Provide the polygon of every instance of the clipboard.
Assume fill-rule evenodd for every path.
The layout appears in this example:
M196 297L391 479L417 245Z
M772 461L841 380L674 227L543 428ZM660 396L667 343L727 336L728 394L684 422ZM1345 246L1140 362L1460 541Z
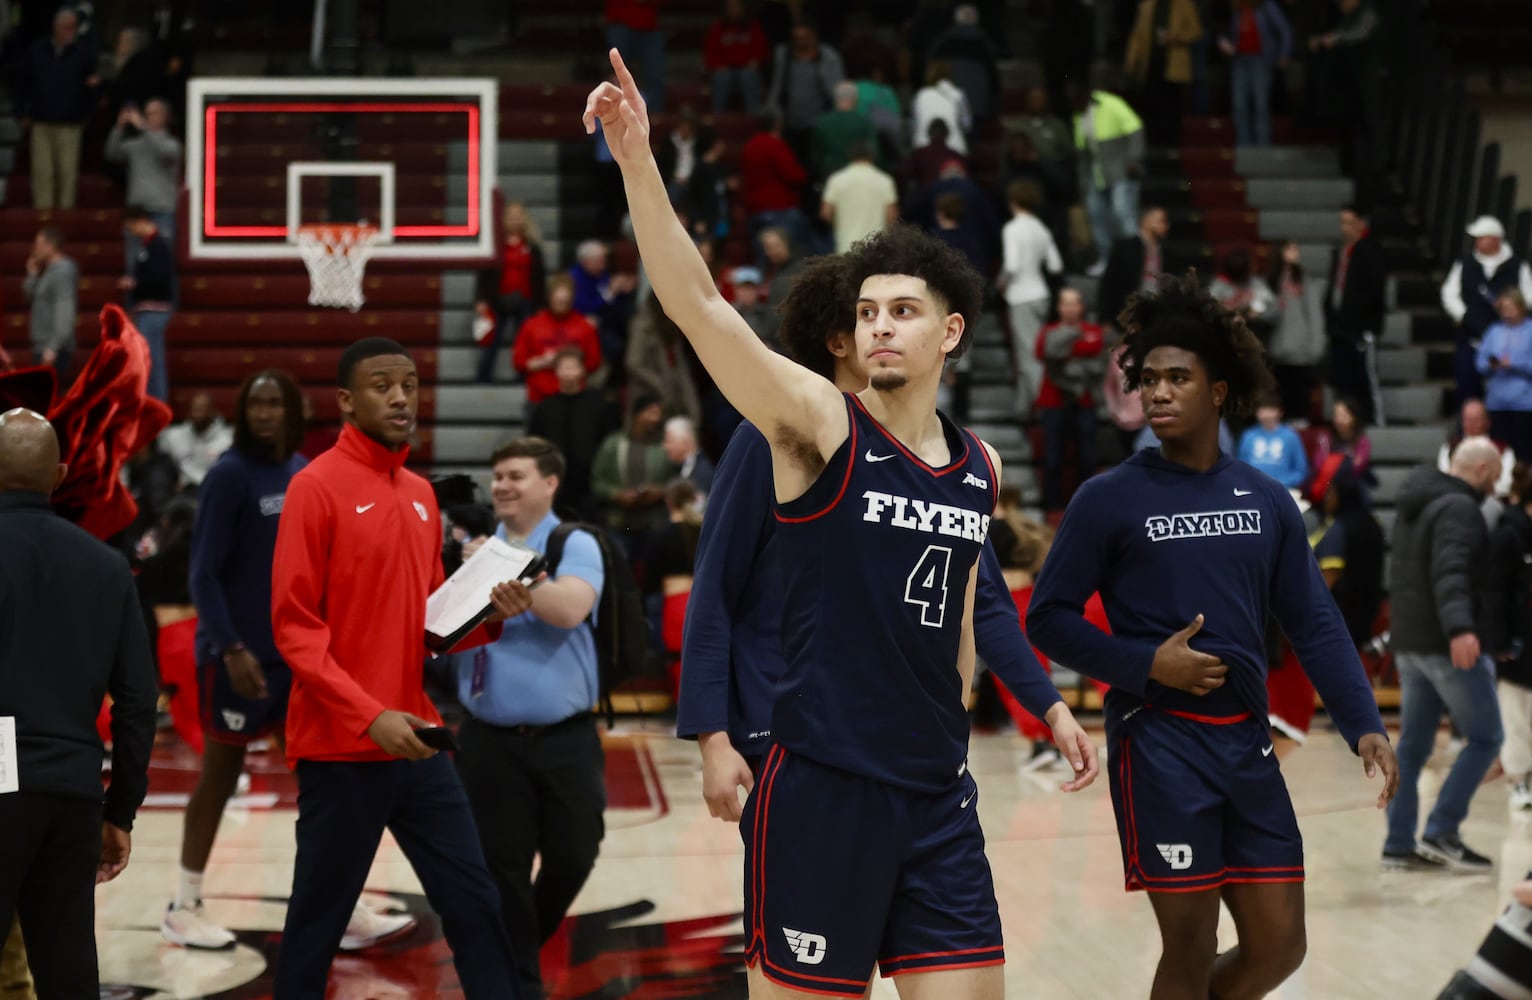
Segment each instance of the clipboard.
M426 610L425 644L434 654L449 651L495 612L489 595L496 585L514 579L530 586L545 569L546 561L542 555L525 545L490 536L471 557L428 598Z

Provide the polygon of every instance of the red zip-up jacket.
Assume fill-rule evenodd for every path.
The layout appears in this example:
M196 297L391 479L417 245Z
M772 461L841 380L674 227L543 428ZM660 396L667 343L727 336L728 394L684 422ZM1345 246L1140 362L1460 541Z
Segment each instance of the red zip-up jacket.
M437 725L442 721L422 687L426 598L445 579L441 564L442 534L437 503L428 481L403 467L409 450L390 451L347 423L336 445L313 460L289 482L280 519L273 566L272 617L275 644L293 674L286 726L286 755L290 766L301 760L385 761L392 758L366 735L369 726L386 709L405 711ZM499 625L480 628L465 638L460 648L487 643Z
M527 319L518 331L512 351L512 366L525 376L528 403L535 404L559 392L558 379L552 367L532 371L529 366L531 360L550 350L557 350L567 346L579 347L584 353L587 372L592 373L601 367L603 361L597 330L585 316L572 311L562 316L555 316L549 309L543 309Z
M705 68L710 72L726 68L732 69L745 67L751 63L764 64L770 54L766 37L758 20L748 18L739 22L731 22L720 18L710 26L705 40L704 53Z
M606 0L605 7L606 22L623 25L635 31L655 31L658 26L658 8L667 0Z
M740 191L747 213L751 215L769 211L781 211L798 207L800 200L800 189L807 180L807 174L785 141L768 133L760 132L750 138L742 148L740 156Z

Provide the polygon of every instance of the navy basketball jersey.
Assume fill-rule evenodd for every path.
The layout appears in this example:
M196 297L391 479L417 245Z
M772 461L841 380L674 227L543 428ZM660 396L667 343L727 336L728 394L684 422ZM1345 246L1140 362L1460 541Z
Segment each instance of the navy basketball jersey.
M785 668L773 714L774 741L820 763L895 785L923 791L942 791L957 781L966 755L969 725L957 663L968 579L985 543L998 492L995 470L978 439L941 417L952 461L935 469L914 455L874 420L855 396L848 395L849 436L805 495L777 507L782 564L786 581L782 633Z

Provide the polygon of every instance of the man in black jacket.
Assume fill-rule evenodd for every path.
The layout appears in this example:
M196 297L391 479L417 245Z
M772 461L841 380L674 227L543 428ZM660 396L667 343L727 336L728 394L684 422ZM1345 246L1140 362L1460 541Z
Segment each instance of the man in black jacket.
M1331 352L1331 384L1337 396L1355 399L1360 407L1356 417L1364 424L1380 423L1381 409L1376 372L1376 344L1383 331L1387 275L1386 263L1380 243L1371 235L1367 215L1357 207L1348 205L1340 211L1340 228L1344 243L1335 251L1330 272L1329 289L1325 301Z
M54 17L51 37L34 41L22 59L16 78L21 127L31 131L31 174L33 207L39 210L75 208L82 133L94 106L94 90L100 81L96 70L97 54L93 46L78 39L79 15L70 9L59 9Z
M1483 653L1495 660L1498 699L1505 737L1500 756L1510 787L1510 808L1517 813L1532 809L1532 616L1527 613L1532 604L1532 507L1532 467L1518 462L1511 480L1510 499L1491 533L1486 587L1479 628Z
M0 603L8 612L0 634L0 825L6 848L0 852L0 935L6 934L18 914L39 997L95 997L99 989L94 933L94 885L115 878L128 864L132 823L147 789L147 771L155 728L156 679L132 576L123 557L51 512L48 497L63 479L57 436L46 418L28 409L15 409L0 415ZM107 693L112 696L112 780L103 798L101 783L102 745L96 729L96 716Z
M587 387L584 353L573 346L560 350L554 360L554 370L559 382L559 392L537 403L531 410L528 434L551 441L566 459L566 475L560 478L556 508L587 519L595 514L591 493L591 467L597 450L604 439L621 426L618 414L601 390Z
M166 354L166 333L172 313L175 292L173 255L168 240L158 230L150 212L142 206L130 204L124 212L125 228L134 243L129 273L119 284L128 295L134 324L147 340L151 354L151 368L148 385L148 395L165 402L170 401Z
M1492 663L1483 653L1477 631L1487 582L1488 533L1479 505L1500 475L1500 455L1494 444L1483 437L1465 439L1454 452L1449 475L1427 465L1416 468L1400 488L1391 552L1392 645L1396 655L1402 694L1398 744L1399 792L1388 808L1388 835L1382 852L1385 870L1425 870L1488 871L1493 863L1464 845L1458 833L1476 789L1499 753L1503 736ZM1444 709L1458 726L1467 742L1442 785L1420 841L1416 841L1420 771L1432 753Z
M1155 290L1160 274L1173 270L1163 256L1163 243L1169 232L1169 221L1165 209L1159 206L1147 206L1140 213L1140 226L1138 235L1118 240L1113 246L1098 289L1096 306L1098 321L1103 327L1116 328L1116 322L1128 299L1134 292Z

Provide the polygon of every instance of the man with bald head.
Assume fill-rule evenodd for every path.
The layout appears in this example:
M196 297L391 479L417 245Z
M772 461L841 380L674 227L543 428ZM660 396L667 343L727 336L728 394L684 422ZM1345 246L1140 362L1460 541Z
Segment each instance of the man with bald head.
M1458 833L1476 789L1498 755L1503 736L1492 662L1482 655L1477 630L1489 540L1480 504L1500 476L1501 452L1489 438L1466 437L1453 452L1448 474L1426 464L1411 472L1399 491L1391 554L1392 647L1396 655L1401 687L1400 735L1398 740L1399 790L1388 810L1388 833L1382 853L1386 870L1489 871L1493 862L1464 845ZM1416 779L1433 750L1444 709L1458 726L1467 742L1446 778L1418 843L1416 837L1419 797Z
M98 985L94 932L94 884L115 878L127 865L134 816L144 797L156 718L156 678L133 578L124 557L52 512L48 498L67 472L52 424L30 409L13 409L0 415L0 606L7 610L0 634L0 829L5 831L6 850L0 853L0 934L6 934L18 916L39 998L96 996ZM101 786L102 744L96 728L96 716L107 693L112 696L112 780L104 795Z
M184 420L166 429L159 438L160 449L174 460L181 473L181 484L184 489L197 490L218 458L232 446L234 439L233 427L220 415L210 395L204 391L199 391L188 401Z

